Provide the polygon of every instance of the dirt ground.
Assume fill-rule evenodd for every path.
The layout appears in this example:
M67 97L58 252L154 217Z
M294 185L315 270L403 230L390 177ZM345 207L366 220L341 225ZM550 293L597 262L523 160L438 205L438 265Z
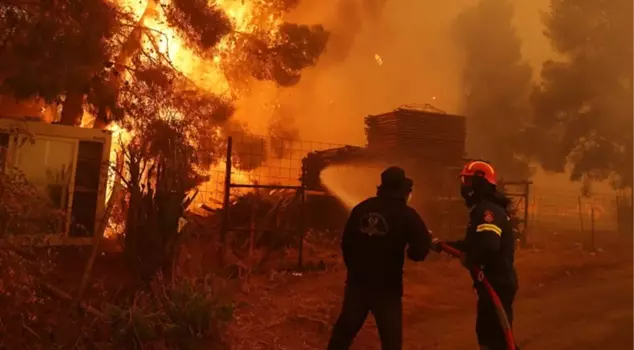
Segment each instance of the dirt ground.
M516 304L515 335L522 350L633 349L633 318L632 239L607 244L605 239L596 253L589 252L583 242L566 239L556 241L551 238L530 248L518 250L516 264L520 280L520 287ZM324 240L324 245L305 243L308 264L315 271L299 273L277 271L252 275L246 279L232 280L227 292L235 296L236 308L228 330L228 340L234 350L280 350L325 349L332 326L339 312L345 276L336 240ZM476 349L474 326L476 298L467 271L455 260L445 255L432 254L422 263L407 263L405 269L404 318L404 350L436 349L459 350ZM87 293L87 298L97 307L100 300L118 300L125 279L121 273L126 268L121 259L114 255L103 255L96 263L93 279L94 284ZM39 319L30 323L28 329L16 323L17 330L11 334L17 339L35 339L28 331L35 330L41 334L64 334L71 338L79 331L75 323L67 322L51 328L47 322L56 322L59 310L68 310L68 305L61 302L52 302L33 308ZM49 282L73 294L87 256L67 253L72 259L59 259L58 273ZM376 350L380 348L373 318L369 318L352 347L358 350ZM283 268L296 260L296 251L288 250Z
M517 319L515 326L516 337L521 349L631 349L633 336L632 329L632 266L619 266L617 267L606 267L590 271L580 271L553 281L552 284L532 294L520 293L516 307ZM431 333L420 340L411 331L406 349L476 349L475 341L461 336L464 330L472 329L472 317L464 313L426 320L413 326L420 330L433 329L443 333ZM454 341L463 338L458 342Z
M632 302L632 243L628 241L596 253L590 253L572 245L545 249L526 249L518 252L517 265L521 285L516 304L515 336L522 349L558 350L579 349L631 349L633 345ZM234 337L233 348L238 350L245 349L324 349L333 323L339 311L345 273L339 262L322 273L270 275L267 280L253 280L245 286L235 318L230 330ZM434 255L421 264L406 264L404 305L405 349L476 349L474 327L476 298L471 289L467 273L457 262L446 257ZM371 316L355 341L353 349L381 349Z

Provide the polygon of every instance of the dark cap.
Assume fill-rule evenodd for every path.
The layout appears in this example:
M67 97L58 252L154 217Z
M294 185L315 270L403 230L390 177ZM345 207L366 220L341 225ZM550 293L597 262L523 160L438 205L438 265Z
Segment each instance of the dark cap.
M412 180L406 177L405 171L401 167L392 166L383 171L381 175L381 183L380 187L386 189L400 189L410 191L413 184Z

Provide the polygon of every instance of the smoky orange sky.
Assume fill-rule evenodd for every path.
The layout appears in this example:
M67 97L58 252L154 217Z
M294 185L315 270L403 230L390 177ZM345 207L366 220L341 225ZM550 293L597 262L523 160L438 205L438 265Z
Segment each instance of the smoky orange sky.
M293 120L300 134L300 139L342 144L365 144L364 119L367 115L386 112L404 104L429 104L448 112L459 113L461 109L461 78L462 70L459 53L451 37L450 27L461 10L476 1L472 0L449 0L441 2L417 0L387 0L377 17L373 18L363 11L342 14L339 1L360 3L361 0L331 0L327 5L321 1L303 1L298 8L287 16L290 21L309 24L320 23L333 33L326 52L315 67L306 69L299 84L289 88L276 88L271 82L257 82L252 85L249 95L238 102L237 119L248 123L253 132L264 135L272 118L283 118L286 122ZM553 53L544 34L539 12L547 9L548 0L516 0L515 25L522 42L523 55L534 69L534 76L538 77L540 64ZM353 36L354 42L343 60L337 60L342 54L336 44L336 36ZM375 56L380 55L381 65Z

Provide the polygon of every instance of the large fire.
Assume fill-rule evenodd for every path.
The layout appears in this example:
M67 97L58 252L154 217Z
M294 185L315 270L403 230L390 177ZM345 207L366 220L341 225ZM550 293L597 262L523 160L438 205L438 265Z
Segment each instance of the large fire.
M220 0L210 1L210 6L217 6L221 8L232 22L233 32L225 36L213 49L214 54L211 58L203 57L197 54L195 50L187 46L185 41L176 30L168 25L165 9L171 4L171 0L114 0L121 8L133 14L135 21L147 28L142 39L142 44L147 52L155 56L163 55L169 59L174 68L195 83L197 87L215 95L234 100L240 92L231 86L227 77L225 61L241 55L235 41L237 36L255 31L269 33L271 41L275 40L276 30L282 20L273 14L266 15L266 21L258 20L263 14L255 13L256 9L251 2L243 0ZM115 124L107 126L113 133L114 144L113 155L117 152L121 141L128 142L130 138L122 128ZM158 52L151 49L158 43Z
M175 68L196 83L198 87L215 94L228 97L237 94L230 84L225 72L228 64L235 58L242 55L236 41L239 36L255 32L262 33L268 33L270 42L275 42L279 27L282 22L280 13L259 13L265 6L255 6L251 1L243 0L221 0L209 1L210 6L216 6L222 9L231 22L233 30L231 34L224 36L218 44L213 47L214 54L210 59L199 56L192 48L188 47L175 29L170 27L164 9L171 4L171 0L149 0L145 1L133 0L115 0L121 8L131 12L135 17L134 19L139 21L153 33L153 38L145 37L143 43L147 48L158 42L159 50L154 55L162 54L168 57ZM265 0L258 3L266 3Z
M237 43L238 36L257 31L258 35L267 34L270 42L276 42L278 34L278 28L282 22L280 13L261 13L265 7L260 0L257 7L252 2L244 0L217 0L209 2L209 6L215 6L222 9L231 22L232 32L224 36L219 43L214 46L211 55L200 56L194 48L188 46L186 41L177 30L169 26L166 10L171 4L171 0L114 0L121 9L132 14L134 21L146 28L140 42L144 50L154 56L153 58L166 57L174 68L192 82L201 90L231 101L236 101L241 93L238 88L232 86L227 72L231 70L231 62L242 55L241 48ZM123 147L131 141L133 134L117 123L111 123L106 128L112 132L111 162L115 162L120 155ZM232 168L232 182L243 183L252 183L250 173ZM221 161L212 165L208 172L211 177L224 173L225 163ZM110 171L106 199L111 197L116 172ZM95 118L86 112L82 121L82 126L89 126ZM210 198L206 193L206 197L201 199L211 206L220 202L220 198ZM218 126L216 132L221 137L223 130ZM201 187L211 187L211 183L204 183ZM218 182L213 177L209 182ZM112 235L111 230L107 230L107 235ZM220 191L215 197L222 196Z

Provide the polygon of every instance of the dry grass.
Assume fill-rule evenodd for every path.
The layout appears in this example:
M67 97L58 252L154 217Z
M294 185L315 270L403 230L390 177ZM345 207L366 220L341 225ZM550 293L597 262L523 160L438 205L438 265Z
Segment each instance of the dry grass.
M290 349L295 350L324 348L332 325L339 311L345 276L345 271L339 259L338 242L327 237L311 237L305 247L306 264L311 270L300 274L293 272L297 251L285 249L283 259L286 263L266 272L248 274L241 280L230 281L237 290L233 295L234 314L227 331L227 339L233 350ZM30 269L22 265L19 258L6 254L0 256L0 292L0 307L0 342L13 348L49 348L51 344L79 344L80 348L98 339L109 340L111 329L96 325L93 318L85 316L78 318L69 313L67 304L41 294L33 282ZM421 325L431 323L430 318L455 314L462 318L466 310L472 310L474 297L468 275L458 262L446 256L432 253L424 263L407 263L405 271L404 316L406 330L417 330ZM616 244L603 244L601 252L591 253L575 241L562 241L518 251L517 266L521 284L520 297L536 293L560 277L631 262L631 241L621 241ZM126 266L116 257L103 256L97 261L93 281L86 296L91 304L102 309L103 300L118 303L126 315L124 296L135 290L119 290L126 278L122 273ZM58 278L47 280L73 294L82 265L86 257L80 254L69 259L56 259ZM374 349L378 341L371 317L358 338L357 345L364 349ZM203 273L209 266L200 255L203 249L199 252L187 251L192 260L201 260L188 273L194 275ZM152 310L156 296L146 295L142 304ZM48 274L49 261L42 261L35 269ZM203 288L195 293L211 295ZM193 306L192 312L201 309Z
M306 273L300 276L288 273L250 280L238 297L239 301L234 320L230 326L230 335L233 349L315 349L324 348L332 325L339 311L345 276L345 271L340 262L329 261L327 271ZM475 298L468 275L458 262L445 256L433 254L423 264L407 263L405 272L404 317L405 327L410 327L428 318L453 313L459 313L471 308ZM610 245L598 253L589 252L574 242L554 244L540 249L522 249L518 251L516 263L521 285L520 295L538 293L541 288L563 276L586 272L591 269L608 267L631 261L631 245L627 241L618 245ZM354 343L365 349L375 348L377 342L372 317ZM311 256L330 257L337 254L336 248L331 246L320 251L313 251Z
M90 305L98 311L92 313L76 312L71 307L71 299L75 293L82 267L81 263L86 261L86 253L68 251L50 258L45 252L37 251L25 258L22 254L16 254L9 250L1 250L0 255L0 349L136 349L157 350L180 349L206 349L211 344L217 349L224 349L224 325L232 317L233 307L225 281L213 277L199 278L180 277L172 283L157 280L145 288L140 289L126 282L126 267L119 256L106 257L97 261L94 277L84 300L85 305Z

